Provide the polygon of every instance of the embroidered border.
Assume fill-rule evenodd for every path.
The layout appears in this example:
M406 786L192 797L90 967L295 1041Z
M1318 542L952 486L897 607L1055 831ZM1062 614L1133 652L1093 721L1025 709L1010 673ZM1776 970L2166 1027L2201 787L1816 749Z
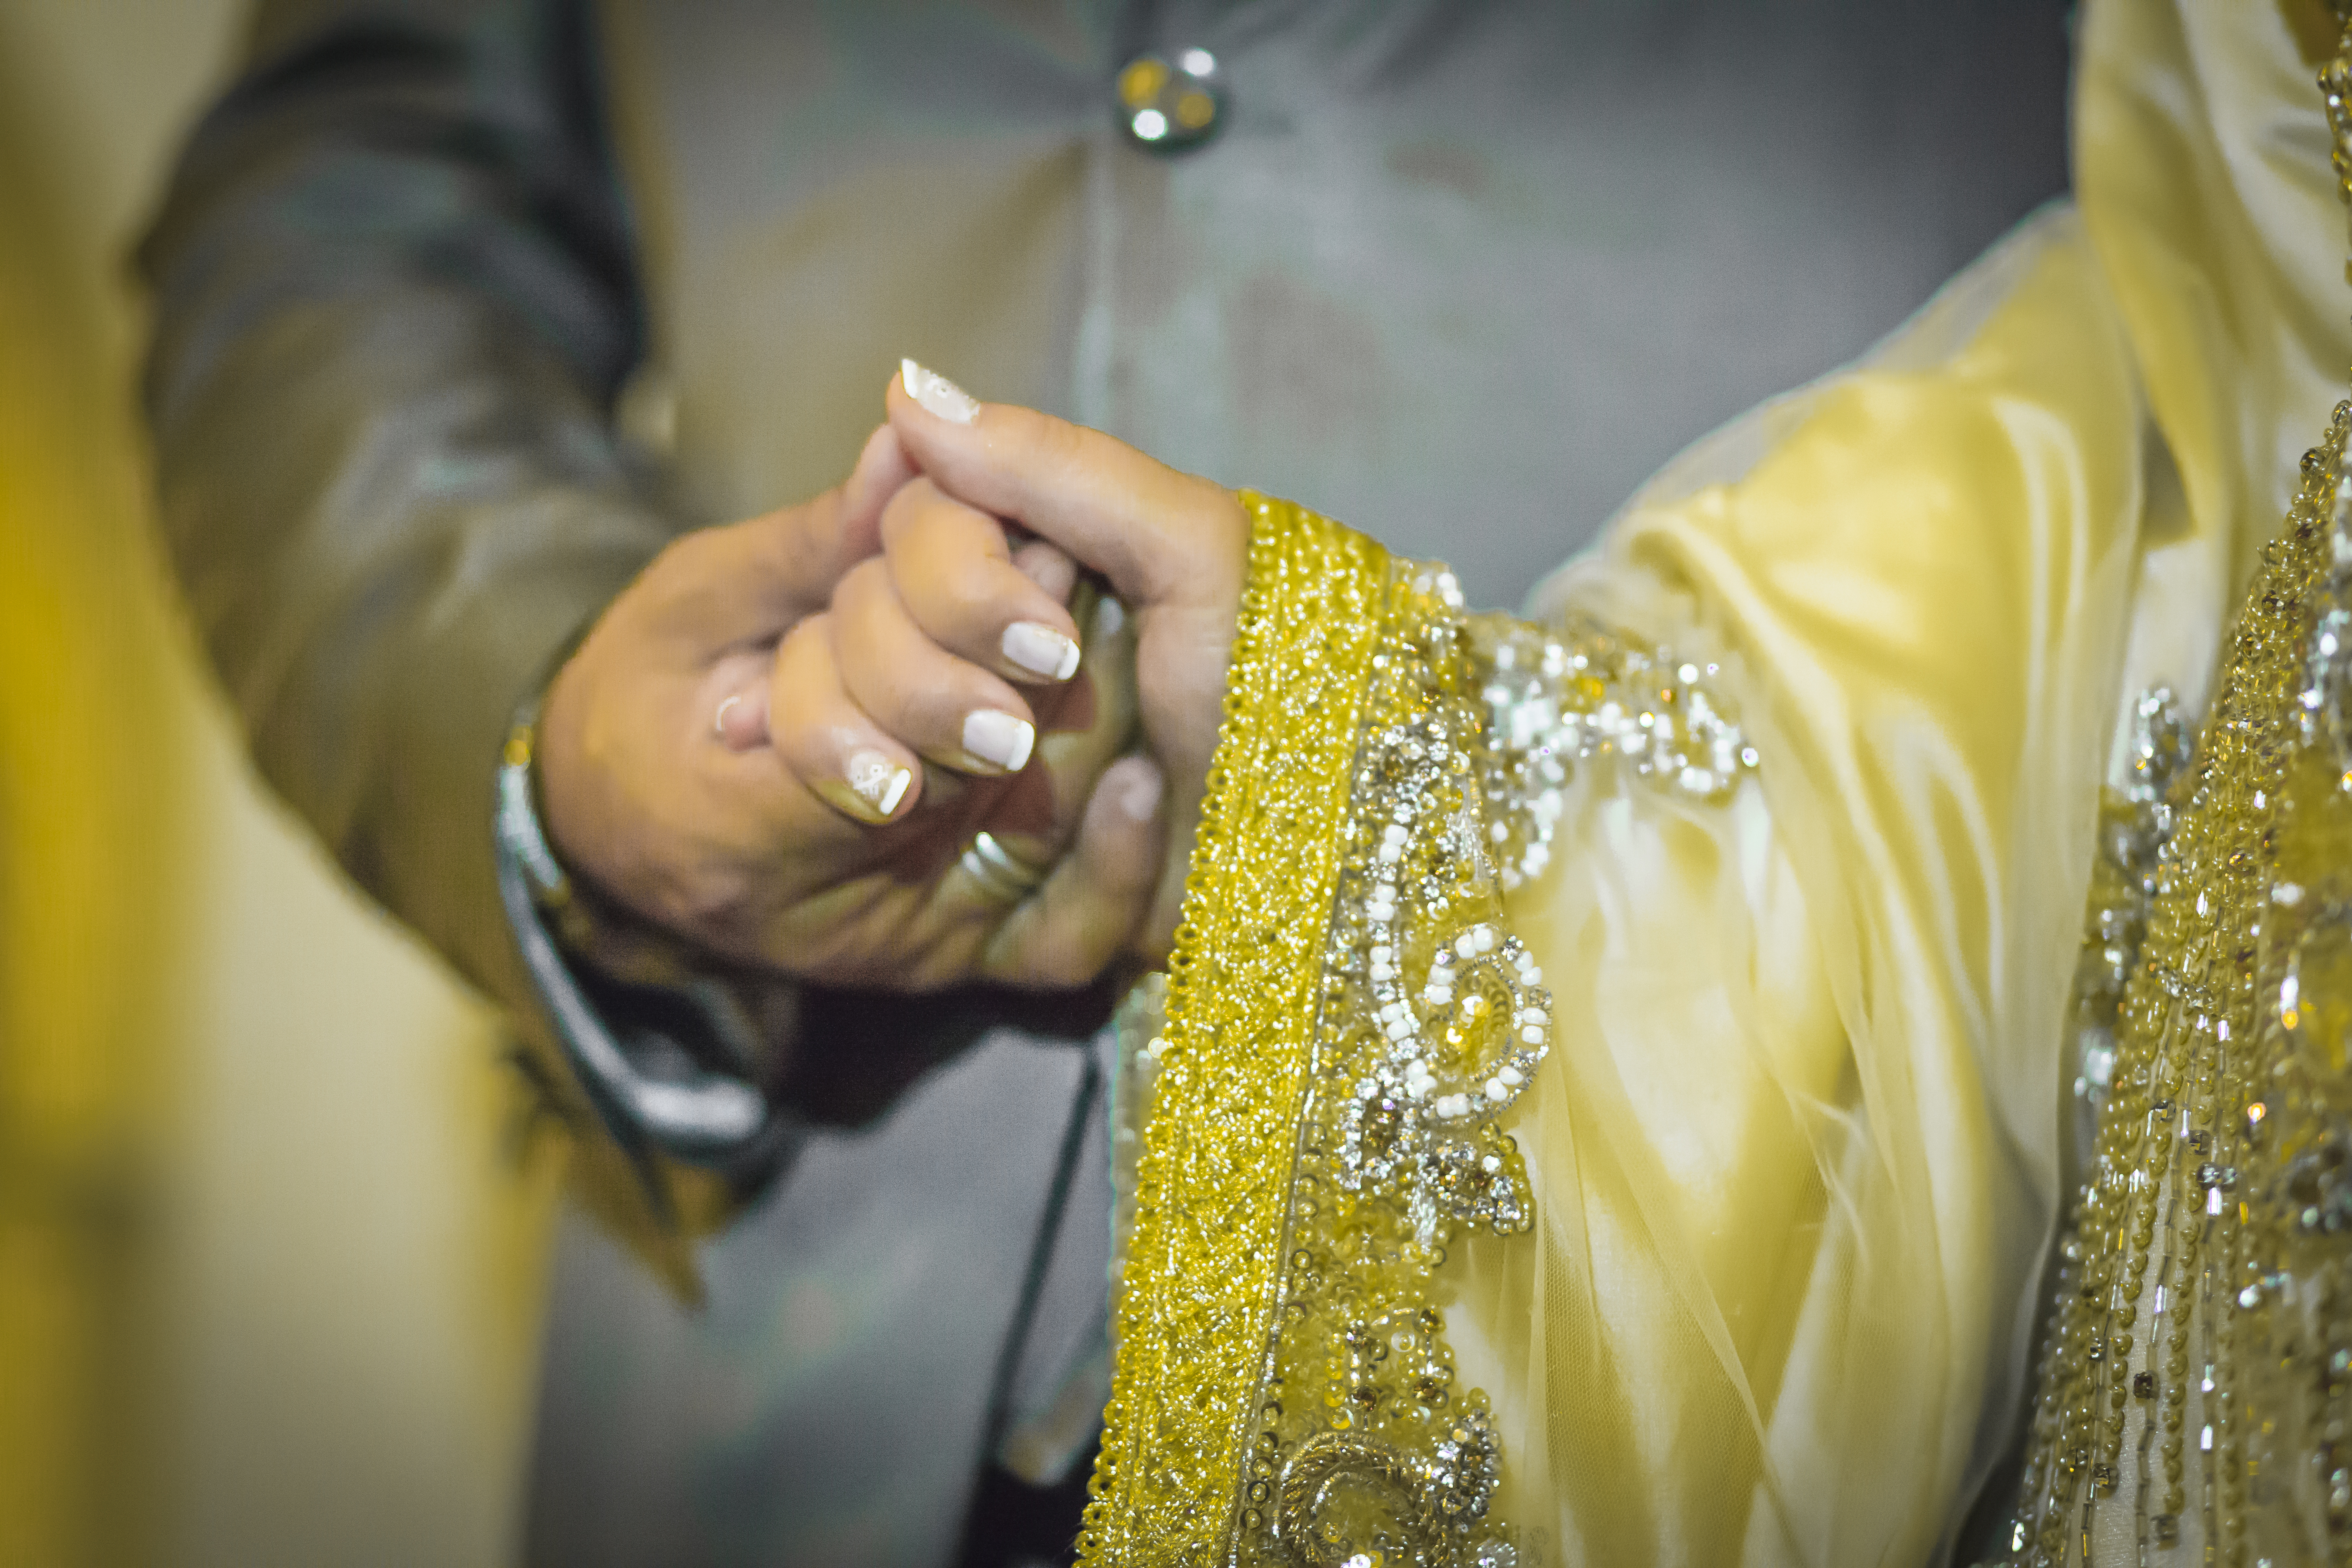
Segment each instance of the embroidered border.
M1083 1563L1203 1563L1225 1558L1280 1284L1278 1262L1327 936L1344 841L1359 721L1384 609L1388 557L1377 544L1289 504L1245 495L1255 527L1221 740L1213 764L1171 972L1156 1095L1137 1176L1137 1215L1118 1310L1113 1390L1079 1550Z

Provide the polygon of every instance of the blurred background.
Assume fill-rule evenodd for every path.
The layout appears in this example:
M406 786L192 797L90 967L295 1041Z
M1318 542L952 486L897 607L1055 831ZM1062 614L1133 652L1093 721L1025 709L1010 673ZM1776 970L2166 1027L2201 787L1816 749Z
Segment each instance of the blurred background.
M152 525L134 380L146 323L127 261L191 121L222 85L241 36L247 0L0 0L0 1566L502 1564L515 1557L560 1150L530 1140L497 1022L387 919L361 902L256 779L168 584ZM1722 126L1663 99L1595 166L1636 191L1651 169L1696 172L1676 211L1694 221L1676 251L1645 229L1622 267L1669 255L1685 279L1744 278L1761 256L1805 318L1790 331L1719 337L1747 305L1734 289L1653 344L1602 321L1575 327L1628 363L1646 353L1698 400L1595 398L1582 498L1540 498L1582 530L1677 446L1761 395L1838 362L1896 322L1935 280L2063 184L2058 130L2061 0L2016 0L1979 31L2043 41L2010 81L2012 50L1966 52L1943 100L1899 72L1838 73L1903 36L1885 26L1821 67L1833 112L1793 115L1787 143L1825 160L1774 184L1717 152ZM1365 521L1407 547L1452 556L1479 602L1509 602L1561 552L1557 532L1405 498ZM1847 114L1882 116L1906 136L1822 154ZM1871 265L1822 271L1808 255L1840 256L1848 206ZM1944 142L1992 153L1984 182L1958 179L1959 159L1925 156ZM1956 104L1998 106L1965 136L1946 135ZM1601 205L1591 232L1614 232L1632 205ZM890 363L853 331L846 360ZM762 500L813 491L813 483L765 482ZM1189 425L1163 408L1178 460ZM1442 194L1451 163L1412 176ZM1275 488L1317 492L1303 469Z
M244 11L239 0L9 0L0 6L0 1565L479 1563L510 1556L556 1152L521 1143L491 1021L384 919L355 900L253 780L165 583L152 533L134 399L140 309L124 258L185 128L226 69Z

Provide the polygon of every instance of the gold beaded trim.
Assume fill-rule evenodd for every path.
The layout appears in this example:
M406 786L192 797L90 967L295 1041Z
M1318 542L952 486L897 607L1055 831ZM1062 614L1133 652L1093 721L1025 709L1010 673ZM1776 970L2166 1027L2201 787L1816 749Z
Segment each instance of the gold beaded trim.
M1078 1552L1082 1563L1204 1563L1229 1560L1244 1462L1277 1302L1281 1247L1324 951L1348 825L1352 758L1388 595L1388 555L1370 541L1288 504L1244 495L1255 527L1224 712L1171 962L1155 1095L1136 1179L1136 1217L1117 1310L1113 1389Z
M1609 763L1701 802L1726 801L1759 760L1709 681L1718 671L1587 624L1557 635L1497 617L1465 618L1455 582L1443 568L1405 561L1288 504L1246 496L1255 530L1226 711L1170 979L1140 987L1123 1016L1115 1382L1081 1549L1081 1562L1517 1568L1518 1546L1491 1516L1502 1465L1486 1394L1458 1387L1435 1279L1464 1228L1508 1236L1532 1227L1535 1205L1519 1150L1501 1126L1550 1047L1552 1005L1533 956L1505 923L1504 893L1541 870L1573 769Z
M2144 941L2116 1016L2116 1054L2088 1171L2070 1216L2011 1552L2012 1561L2051 1565L2092 1562L2105 1510L2124 1509L2141 1556L2157 1562L2196 1544L2210 1563L2352 1562L2352 1095L2344 1048L2352 1027L2352 476L2344 466L2352 405L2343 405L2305 468L2284 535L2270 546L2233 636L2215 705L2173 795L2174 825L2158 847Z

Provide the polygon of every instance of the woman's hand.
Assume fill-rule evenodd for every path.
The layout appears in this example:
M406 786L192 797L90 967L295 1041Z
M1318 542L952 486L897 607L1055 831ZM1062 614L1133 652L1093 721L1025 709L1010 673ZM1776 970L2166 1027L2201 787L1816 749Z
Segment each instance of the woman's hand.
M1146 950L1162 952L1172 934L1216 736L1248 551L1248 520L1236 498L1219 485L1171 468L1111 437L1020 406L977 404L944 380L909 363L887 393L890 421L906 455L924 475L903 492L884 529L884 560L915 625L971 674L999 667L1010 627L1047 617L1055 607L1041 587L977 565L1004 551L1000 518L1014 522L1102 575L1135 616L1137 690L1145 739L1171 788L1167 859L1143 938Z
M542 717L540 758L549 833L572 871L635 913L734 962L834 984L915 991L980 979L1045 987L1083 984L1129 947L1164 865L1160 773L1147 758L1121 757L1134 732L1130 637L1093 637L1078 666L1068 561L1049 546L979 548L958 588L968 609L1019 602L1019 630L999 638L985 668L957 664L913 628L878 551L884 536L921 534L931 495L885 427L845 485L801 506L682 537L614 601L552 684ZM1043 879L1026 894L973 870L964 851L982 828Z

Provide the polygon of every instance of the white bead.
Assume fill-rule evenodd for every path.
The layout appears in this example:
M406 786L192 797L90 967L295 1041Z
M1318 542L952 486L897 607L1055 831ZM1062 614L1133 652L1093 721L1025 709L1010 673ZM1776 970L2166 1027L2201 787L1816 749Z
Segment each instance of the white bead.
M1454 948L1459 956L1466 959L1475 956L1477 951L1474 936L1466 933L1455 941Z
M1489 1079L1485 1087L1486 1096L1491 1100L1498 1102L1505 1100L1509 1097L1509 1089L1498 1079Z
M1530 1025L1521 1029L1520 1037L1524 1043L1539 1046L1544 1043L1544 1033L1540 1026Z
M1496 1077L1510 1087L1517 1088L1525 1082L1524 1077L1515 1067L1505 1065L1497 1070Z

